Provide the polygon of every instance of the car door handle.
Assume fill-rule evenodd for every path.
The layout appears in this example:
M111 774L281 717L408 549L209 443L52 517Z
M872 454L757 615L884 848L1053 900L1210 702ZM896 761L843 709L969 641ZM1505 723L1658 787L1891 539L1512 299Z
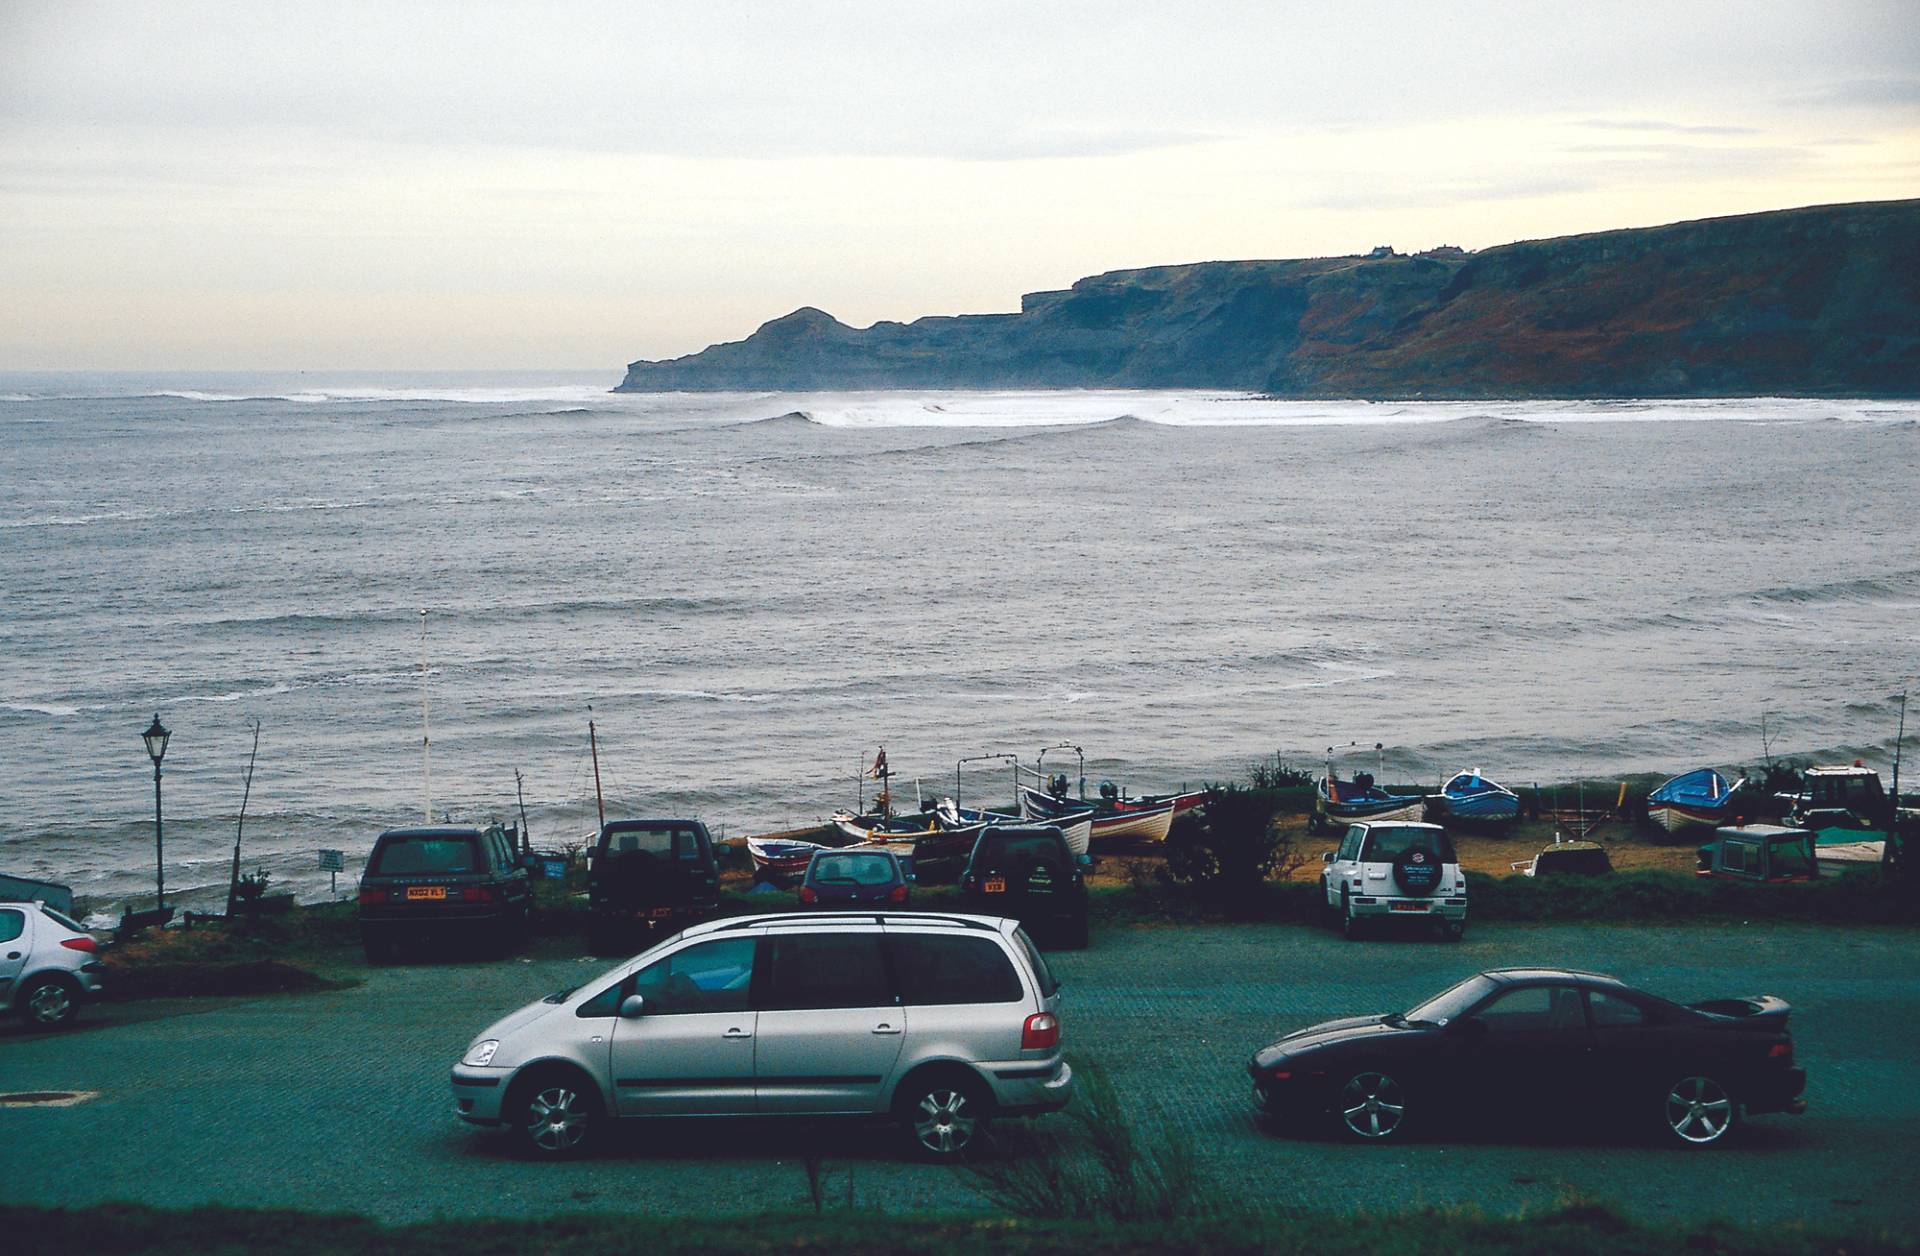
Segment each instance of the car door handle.
M902 1033L902 1028L893 1026L889 1023L881 1023L872 1030L872 1033L878 1035L896 1035Z
M751 1031L735 1027L724 1032L723 1038L728 1039L747 1039L753 1036Z

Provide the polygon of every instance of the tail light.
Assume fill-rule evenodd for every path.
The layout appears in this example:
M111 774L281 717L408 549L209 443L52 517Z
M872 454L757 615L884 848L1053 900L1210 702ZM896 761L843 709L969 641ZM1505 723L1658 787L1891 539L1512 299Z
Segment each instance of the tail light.
M359 892L358 901L360 905L374 905L383 904L389 900L389 892L377 889L364 889Z
M889 903L902 904L908 901L908 887L903 884L893 888L887 896Z
M1027 1016L1023 1028L1021 1047L1023 1050L1036 1049L1051 1049L1060 1043L1061 1030L1059 1018L1049 1011Z
M462 901L484 903L491 902L493 898L493 892L490 888L482 886L470 886L462 890Z
M1775 1042L1770 1046L1767 1058L1771 1060L1781 1060L1790 1064L1794 1058L1791 1041Z
M803 904L812 904L818 902L818 894L812 887L803 885L800 889L798 895L799 902Z
M66 948L87 953L97 953L97 944L94 938L86 936L62 939L60 945Z

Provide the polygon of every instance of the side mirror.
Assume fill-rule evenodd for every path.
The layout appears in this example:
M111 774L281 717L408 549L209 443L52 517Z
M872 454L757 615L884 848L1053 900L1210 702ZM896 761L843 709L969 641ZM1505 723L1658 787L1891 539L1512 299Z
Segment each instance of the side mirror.
M1336 851L1325 851L1322 856L1322 863L1331 864L1334 860Z
M620 1004L619 1013L620 1017L626 1019L637 1019L645 1014L645 999L637 993L626 997Z

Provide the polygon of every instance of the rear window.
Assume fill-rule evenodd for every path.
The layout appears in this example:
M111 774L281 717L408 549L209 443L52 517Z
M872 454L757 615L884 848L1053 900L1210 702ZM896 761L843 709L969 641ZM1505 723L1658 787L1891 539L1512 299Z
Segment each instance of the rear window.
M894 970L904 1002L909 1005L940 1005L1015 1002L1023 998L1023 986L1003 948L987 938L907 933L888 935Z
M1035 833L1031 834L989 834L981 839L979 857L998 864L1017 864L1029 862L1059 862L1067 856L1063 839L1055 833Z
M1051 971L1044 956L1028 935L1023 927L1015 930L1014 937L1021 946L1027 957L1038 984L1039 994L1043 999L1052 997L1058 990L1058 983Z
M815 883L864 886L888 885L897 880L896 866L890 855L879 853L836 854L816 856L810 865L809 876Z
M606 832L601 852L612 857L630 854L644 854L690 862L700 858L701 850L697 833L688 827L669 828L620 829Z
M421 835L386 838L375 854L368 873L377 876L451 875L479 871L482 866L478 844L473 838Z
M1443 863L1457 862L1450 839L1443 830L1404 828L1384 828L1371 830L1364 862L1393 862L1412 849L1436 850Z

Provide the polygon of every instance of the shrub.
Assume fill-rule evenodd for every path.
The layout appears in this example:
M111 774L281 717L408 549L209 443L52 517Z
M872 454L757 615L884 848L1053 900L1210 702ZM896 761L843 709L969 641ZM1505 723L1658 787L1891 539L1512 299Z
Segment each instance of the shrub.
M1189 885L1219 900L1250 904L1260 897L1264 883L1276 874L1284 879L1305 861L1305 855L1296 849L1291 836L1275 827L1276 806L1270 792L1231 784L1208 786L1206 799L1193 819L1171 831L1165 845L1168 876L1175 884Z

